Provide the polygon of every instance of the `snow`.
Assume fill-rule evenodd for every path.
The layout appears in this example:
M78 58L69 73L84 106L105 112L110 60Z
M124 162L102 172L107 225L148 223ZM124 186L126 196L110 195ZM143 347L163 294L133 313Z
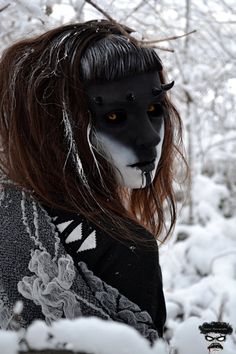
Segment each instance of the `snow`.
M228 198L229 196L229 192L226 187L226 186L214 183L214 181L203 175L199 175L195 178L193 192L196 203L205 202L207 203L208 207L212 207L216 210L219 210L220 201L224 198Z
M23 302L21 301L17 301L15 305L13 310L14 314L18 315L21 314L21 313L23 309Z
M2 330L0 330L0 349L2 354L17 354L18 352L18 338L16 333L8 331Z
M36 321L29 326L24 336L25 341L30 349L38 350L58 348L59 349L66 349L76 351L83 351L87 353L100 354L128 354L132 353L153 354L168 354L168 345L159 339L153 346L133 328L127 325L116 322L106 321L94 317L84 318L84 317L73 320L63 319L53 323L50 327L40 320ZM20 347L17 343L19 339L16 333L8 331L0 331L0 347L4 349L4 354L16 354Z

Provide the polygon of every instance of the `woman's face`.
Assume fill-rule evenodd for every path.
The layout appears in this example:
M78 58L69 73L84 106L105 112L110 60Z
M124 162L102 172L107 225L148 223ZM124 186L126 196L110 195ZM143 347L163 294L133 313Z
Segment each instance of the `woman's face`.
M161 155L164 136L164 113L163 102L164 94L159 77L158 72L148 72L139 74L115 81L100 83L90 83L86 86L89 108L91 112L96 133L92 140L93 145L113 164L116 169L118 182L120 185L134 189L146 187L153 181Z

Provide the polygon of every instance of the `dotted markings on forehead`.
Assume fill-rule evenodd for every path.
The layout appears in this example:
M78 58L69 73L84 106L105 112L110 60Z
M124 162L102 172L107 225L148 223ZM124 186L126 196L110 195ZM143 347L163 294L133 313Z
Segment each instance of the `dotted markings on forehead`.
M93 101L98 105L102 105L103 104L103 100L101 96L95 96L97 97L93 97Z
M127 92L126 99L126 100L132 102L133 100L134 102L136 98L134 93L133 92L129 92L128 94Z
M153 87L152 90L152 95L156 97L162 94L166 91L170 90L173 86L174 85L174 81L170 82L172 83L165 84L161 84L161 88L157 87ZM136 100L136 97L134 92L128 92L126 95L126 100L130 102L132 102ZM102 105L103 103L103 98L100 96L95 96L94 98L93 96L93 101L98 105Z

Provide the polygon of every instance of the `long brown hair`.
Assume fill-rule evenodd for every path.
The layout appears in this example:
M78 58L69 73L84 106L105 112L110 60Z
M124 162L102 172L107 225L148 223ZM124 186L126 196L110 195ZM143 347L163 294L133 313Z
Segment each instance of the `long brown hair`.
M91 121L87 106L83 83L87 80L104 77L109 80L126 76L131 74L155 69L159 71L161 82L165 83L161 61L153 49L138 46L136 40L124 39L124 33L120 31L120 27L108 21L94 21L84 23L64 26L51 30L40 36L18 42L5 51L0 62L0 139L2 147L0 155L0 165L2 174L17 185L27 190L45 206L76 213L80 213L113 236L121 240L127 239L138 241L127 221L131 219L149 230L158 239L165 229L164 240L169 236L176 221L176 207L172 183L175 176L174 159L179 156L184 160L182 152L182 128L180 116L166 94L164 102L168 117L165 122L165 135L160 163L154 181L151 186L138 190L126 191L117 185L114 170L108 161L90 147L88 133ZM103 54L110 42L111 44L108 65L103 64ZM170 214L168 227L166 227L166 205ZM96 160L101 168L97 168Z

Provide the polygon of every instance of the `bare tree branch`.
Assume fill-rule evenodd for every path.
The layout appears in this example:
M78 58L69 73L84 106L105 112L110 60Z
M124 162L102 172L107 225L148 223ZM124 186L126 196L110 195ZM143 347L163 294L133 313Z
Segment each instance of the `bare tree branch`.
M91 0L86 0L84 1L88 3L101 13L109 20L112 22L116 22L109 14L98 5Z
M164 47L156 46L155 45L151 47L154 49L158 49L164 51L166 51L174 53L174 49ZM141 42L142 44L144 43L142 42Z
M125 21L136 12L142 7L145 5L146 5L146 1L145 0L141 0L141 2L133 9L132 10L130 13L125 16L123 20Z
M91 0L84 0L88 3L101 13L109 20L116 25L125 36L134 42L138 45L148 45L158 43L165 41L175 40L176 39L188 36L189 35L196 32L196 30L194 30L192 31L179 36L175 36L159 39L147 41L145 40L138 40L127 32L123 26L122 26L115 20L104 10L98 5ZM174 52L174 50L172 49L161 47L156 46L154 47L164 51Z
M197 32L197 30L193 30L191 31L178 36L173 36L160 39L153 40L147 41L142 41L142 44L148 44L157 43L161 42L174 40L176 39L185 37L189 35Z
M228 139L223 139L219 141L212 144L209 144L205 149L205 154L207 154L208 153L210 149L223 145L224 145L229 142L235 142L236 140L236 136Z
M115 25L118 27L121 32L125 36L133 42L135 42L138 46L139 42L135 38L130 35L128 31L115 20L104 10L99 6L92 1L90 0L84 0L91 5L97 10L101 13L110 21ZM132 31L131 28L130 31ZM128 30L128 27L127 28Z
M4 7L0 9L0 12L4 11L6 9L10 6L10 3L4 6Z

